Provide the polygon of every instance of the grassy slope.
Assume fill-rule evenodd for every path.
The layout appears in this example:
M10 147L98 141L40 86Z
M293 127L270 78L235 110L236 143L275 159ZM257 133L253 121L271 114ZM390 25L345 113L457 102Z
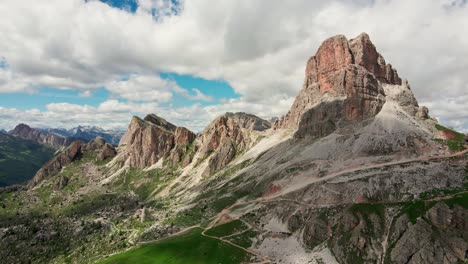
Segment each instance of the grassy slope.
M242 250L225 243L223 243L218 240L202 236L202 229L196 229L184 235L141 246L98 262L100 264L138 263L143 264L160 264L158 263L171 264L187 263L196 264L208 264L212 263L216 264L221 263L225 264L234 263L240 263L248 259L247 253Z
M32 141L21 139L11 136L2 134L0 137L0 187L24 182L32 178L37 171L42 165L53 157L54 149Z
M440 131L448 133L453 135L455 137L451 139L448 139L445 141L449 148L451 149L460 151L465 149L464 145L465 143L465 136L461 133L438 124L436 124L436 129L438 129Z

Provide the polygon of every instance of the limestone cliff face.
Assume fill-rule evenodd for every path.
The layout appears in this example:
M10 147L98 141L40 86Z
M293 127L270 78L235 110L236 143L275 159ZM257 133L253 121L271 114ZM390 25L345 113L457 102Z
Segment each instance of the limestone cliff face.
M65 147L69 145L77 139L63 137L53 134L46 135L41 133L36 129L32 128L25 124L18 124L10 133L11 135L19 137L25 139L34 141L40 143L49 145L57 149L60 148Z
M236 155L248 149L255 141L255 131L263 131L268 129L271 127L271 123L254 115L243 113L227 113L217 118L206 128L201 137L200 142L200 156L204 159L209 157L209 165L203 174L208 175L217 171L225 166L234 159Z
M386 64L384 60L370 40L368 35L364 33L354 39L348 40L344 36L340 35L325 40L315 55L308 60L305 72L304 86L288 113L275 123L275 128L285 128L297 130L296 137L303 137L307 135L318 136L324 136L332 132L338 127L353 122L365 120L378 114L385 102L385 94L382 84L401 85L402 81L390 64Z
M213 121L200 136L183 127L178 127L151 113L143 119L133 117L127 131L122 138L118 149L124 153L124 163L131 167L145 168L153 165L162 159L165 165L185 167L193 162L199 162L208 159L208 165L203 175L208 175L221 169L234 159L236 155L248 149L257 139L255 132L260 132L271 128L271 123L256 116L244 113L226 113ZM197 160L193 160L196 155Z
M184 147L186 151L197 135L187 129L178 127L153 114L149 114L143 120L137 117L133 117L127 131L122 138L119 145L125 152L126 164L132 167L144 168L153 165L161 159L166 159L171 157L170 162L174 165L181 161L184 151Z

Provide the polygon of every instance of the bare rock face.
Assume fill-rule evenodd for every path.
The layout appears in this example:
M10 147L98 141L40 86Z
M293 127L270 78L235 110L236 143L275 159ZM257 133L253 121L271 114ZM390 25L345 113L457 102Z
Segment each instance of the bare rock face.
M354 63L362 66L375 75L378 80L384 83L399 85L402 85L402 80L398 75L396 70L392 68L391 64L386 64L384 58L377 52L376 48L370 40L369 36L365 33L361 33L358 37L349 41L349 46L353 54L354 58Z
M419 106L417 101L415 97L407 80L404 80L402 84L398 86L392 85L384 84L384 90L387 98L389 98L397 102L406 112L412 116L415 116L419 110Z
M44 179L55 175L60 172L62 168L68 165L73 161L78 158L82 155L81 148L82 146L80 142L74 142L60 154L53 159L48 162L40 169L29 183L29 186L32 187L36 185Z
M324 101L302 113L297 130L295 134L295 138L301 138L306 136L321 137L328 135L340 127L353 122L360 121L373 117L379 112L385 101L382 89L373 75L359 66L354 65L350 65L338 74L334 75L333 86L340 95L345 94L344 100L338 100Z
M209 157L210 158L208 167L203 174L208 175L220 169L225 166L234 159L236 155L247 149L253 142L252 131L264 131L272 126L269 122L254 115L243 113L227 113L215 119L205 130L201 138L200 154L203 159Z
M410 224L406 230L395 244L395 246L391 252L390 257L392 263L464 263L466 260L466 254L468 247L466 240L468 236L467 227L467 210L461 207L456 206L450 209L444 202L439 202L427 212L423 219L419 218L415 224Z
M384 60L370 40L368 35L364 33L349 41L344 36L340 35L325 40L315 55L308 60L305 72L304 86L288 113L275 123L275 128L284 128L297 130L296 137L303 137L311 134L315 137L325 136L341 126L354 122L362 121L373 117L378 114L385 102L385 94L382 84L401 85L401 80L390 64L386 64Z
M175 145L170 154L169 160L173 166L181 162L182 162L182 166L186 166L192 161L195 151L194 147L192 143L196 139L196 135L185 127L176 127L174 134L174 139Z
M82 145L82 151L91 151L96 153L97 155L96 160L98 161L102 161L108 158L112 158L116 156L117 152L115 148L111 145L107 143L106 142L104 138L98 136L94 139L87 143Z
M117 153L114 147L107 143L105 143L105 144L101 149L96 159L99 161L102 161L108 158L112 158L116 156L117 154Z
M416 114L416 117L423 119L428 119L429 117L429 109L425 106L423 106L419 108Z
M102 149L106 143L104 139L101 137L96 137L96 138L87 143L82 145L82 150L85 151L98 151Z
M126 163L132 167L144 168L152 165L162 158L171 161L173 165L181 161L183 154L183 149L187 150L190 145L195 138L195 134L184 128L180 128L153 114L146 116L143 120L137 117L133 117L127 131L122 138L119 144L125 150L126 156Z

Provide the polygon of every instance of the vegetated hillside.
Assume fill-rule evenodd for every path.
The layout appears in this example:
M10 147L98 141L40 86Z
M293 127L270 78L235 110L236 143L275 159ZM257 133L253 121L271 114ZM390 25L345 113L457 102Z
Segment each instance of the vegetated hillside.
M2 133L0 133L0 186L6 186L25 182L31 179L38 170L49 160L53 157L55 150L51 147L30 140L26 140Z
M133 117L125 134L116 150L100 138L87 143L75 142L42 168L25 189L0 191L0 258L7 263L337 263L463 263L467 261L468 237L468 151L457 133L440 126L430 115L427 108L419 106L408 82L401 79L395 69L384 60L365 33L354 39L338 36L327 39L307 62L304 86L287 114L273 123L245 113L227 113L217 118L199 135L150 113L143 119Z

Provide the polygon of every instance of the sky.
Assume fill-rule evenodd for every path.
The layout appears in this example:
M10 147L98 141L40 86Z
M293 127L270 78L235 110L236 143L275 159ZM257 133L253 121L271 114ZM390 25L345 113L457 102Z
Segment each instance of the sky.
M200 131L215 117L226 112L244 111L265 118L285 115L302 86L306 61L326 38L339 34L352 38L366 31L387 62L392 64L402 78L407 79L420 105L428 106L431 114L443 124L464 132L468 132L468 8L467 0L338 0L322 1L300 0L225 0L221 1L189 0L2 0L0 6L0 128L11 129L18 123L26 123L34 127L53 127L70 128L79 125L94 125L109 129L125 130L132 115L144 116L149 113L154 113L177 125Z

